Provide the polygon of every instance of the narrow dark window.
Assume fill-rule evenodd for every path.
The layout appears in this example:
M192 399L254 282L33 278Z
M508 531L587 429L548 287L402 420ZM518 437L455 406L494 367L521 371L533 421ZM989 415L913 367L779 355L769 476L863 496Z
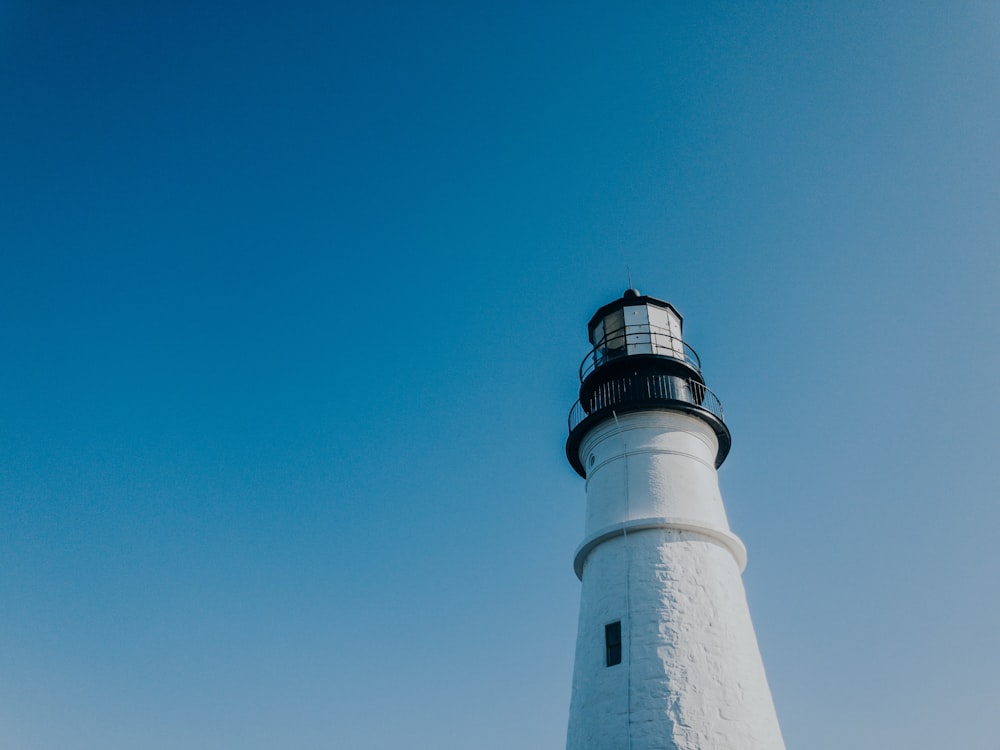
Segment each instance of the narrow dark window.
M606 666L610 667L621 663L622 656L621 635L621 623L618 621L605 626L606 656Z

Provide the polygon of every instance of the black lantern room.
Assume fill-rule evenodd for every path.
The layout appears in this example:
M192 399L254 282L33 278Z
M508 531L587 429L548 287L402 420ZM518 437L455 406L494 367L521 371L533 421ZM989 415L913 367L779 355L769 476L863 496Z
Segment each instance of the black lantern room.
M582 476L587 476L578 454L583 436L599 421L627 412L662 409L686 412L702 418L713 427L719 441L716 468L723 462L731 447L731 436L725 424L721 403L705 385L698 356L682 337L683 318L671 304L629 288L622 297L600 308L591 319L588 328L592 348L581 364L579 400L572 408L569 417L569 436L566 447L567 456L574 469Z

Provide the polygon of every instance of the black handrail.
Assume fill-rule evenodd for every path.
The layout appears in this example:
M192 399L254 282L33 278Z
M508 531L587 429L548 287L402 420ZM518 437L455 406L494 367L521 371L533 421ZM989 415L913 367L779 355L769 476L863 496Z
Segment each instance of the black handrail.
M650 351L641 353L653 354L684 362L692 366L700 373L700 360L694 349L680 338L673 335L667 329L642 323L618 329L604 336L583 359L579 369L581 382L598 367L610 361L637 353L629 351L629 347L648 347Z
M570 433L590 415L618 407L656 406L665 402L688 404L704 409L724 423L725 419L721 402L713 392L702 383L696 380L661 374L624 375L602 383L587 397L586 402L576 401L570 411L568 418L568 425Z

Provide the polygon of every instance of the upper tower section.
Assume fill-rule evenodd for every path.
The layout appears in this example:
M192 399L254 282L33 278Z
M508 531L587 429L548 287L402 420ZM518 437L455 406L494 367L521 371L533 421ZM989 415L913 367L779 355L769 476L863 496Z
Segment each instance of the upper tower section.
M721 403L705 385L700 360L694 349L683 340L683 317L670 303L628 289L622 297L600 308L589 322L588 331L592 348L580 365L580 397L568 416L570 434L566 446L567 456L574 469L582 476L587 475L577 451L584 435L598 422L624 412L663 409L686 412L702 418L712 426L719 440L716 467L723 463L731 444L731 436L725 424Z
M581 383L585 382L601 368L615 369L618 363L628 368L648 359L647 365L655 362L659 370L668 369L682 371L701 380L700 361L692 348L684 343L682 335L683 318L671 304L629 289L622 297L602 307L595 313L588 326L589 338L593 347L580 366Z

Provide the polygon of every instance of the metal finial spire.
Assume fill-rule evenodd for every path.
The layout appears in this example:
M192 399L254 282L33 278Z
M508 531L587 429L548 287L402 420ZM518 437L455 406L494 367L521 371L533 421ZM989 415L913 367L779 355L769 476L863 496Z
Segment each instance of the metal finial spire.
M626 298L630 298L637 297L641 296L639 291L635 289L632 285L632 283L630 267L626 264L626 268L628 280L628 288L623 296Z

